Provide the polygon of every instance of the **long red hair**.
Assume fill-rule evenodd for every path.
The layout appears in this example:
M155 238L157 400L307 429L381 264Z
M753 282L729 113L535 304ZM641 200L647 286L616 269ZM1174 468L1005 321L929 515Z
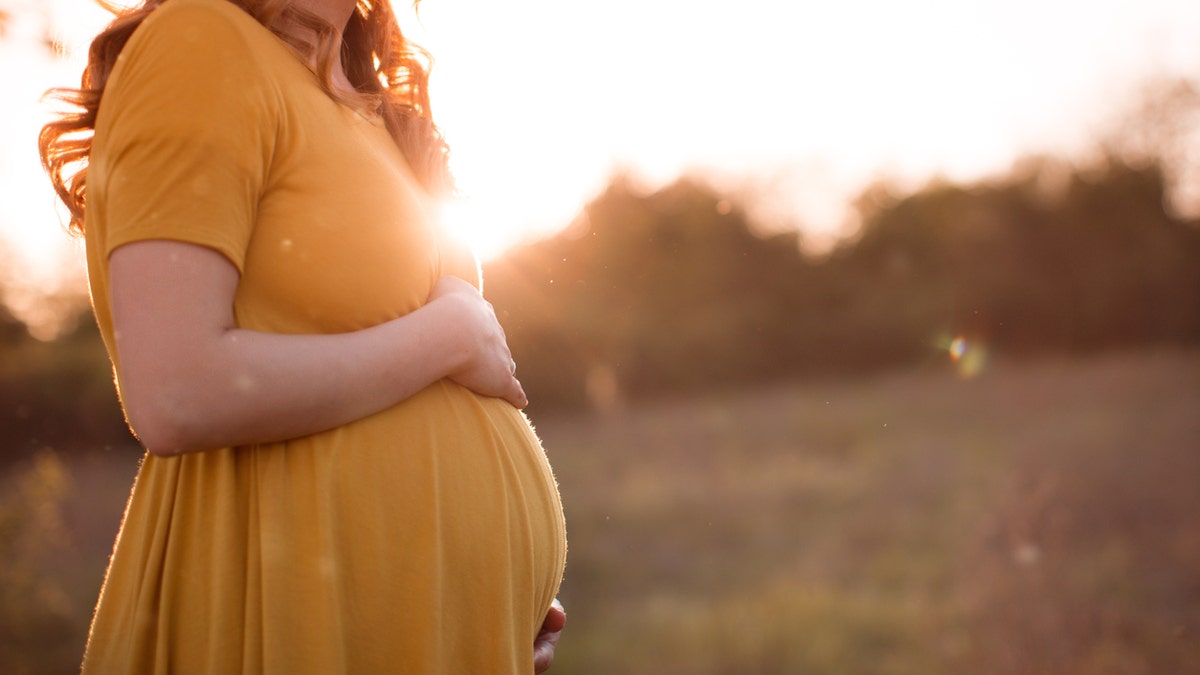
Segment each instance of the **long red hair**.
M427 88L429 54L404 38L388 0L360 0L338 44L336 27L291 6L289 0L225 0L241 8L307 58L315 57L323 87L330 95L351 105L371 107L378 111L419 181L433 194L442 194L452 187L448 167L448 148L432 119ZM50 95L73 108L40 129L39 150L43 164L58 195L70 211L69 229L78 235L83 233L87 183L87 168L96 116L108 80L120 53L133 32L152 11L169 0L144 0L129 9L108 0L95 0L116 17L92 42L79 89L52 89ZM355 100L349 101L332 86L332 68L339 48L345 73L357 92ZM281 31L285 22L297 24L308 30L314 38L309 42Z

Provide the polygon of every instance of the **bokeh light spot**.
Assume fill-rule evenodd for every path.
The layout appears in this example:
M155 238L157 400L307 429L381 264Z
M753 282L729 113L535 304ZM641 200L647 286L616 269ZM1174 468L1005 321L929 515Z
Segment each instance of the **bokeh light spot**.
M956 367L958 373L961 377L968 378L974 377L981 373L987 363L988 353L984 344L978 339L970 339L960 334L953 337L947 336L938 341L939 347L946 352Z
M956 336L951 342L948 349L951 359L957 362L961 360L967 351L967 343L964 337L960 336Z

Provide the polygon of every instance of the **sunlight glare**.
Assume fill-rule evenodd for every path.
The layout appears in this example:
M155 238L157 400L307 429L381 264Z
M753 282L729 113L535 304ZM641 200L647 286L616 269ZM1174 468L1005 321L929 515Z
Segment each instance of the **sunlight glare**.
M504 230L493 225L489 227L489 219L475 200L463 197L444 202L440 207L439 216L443 224L455 238L467 243L480 260L488 260L496 257L511 243Z

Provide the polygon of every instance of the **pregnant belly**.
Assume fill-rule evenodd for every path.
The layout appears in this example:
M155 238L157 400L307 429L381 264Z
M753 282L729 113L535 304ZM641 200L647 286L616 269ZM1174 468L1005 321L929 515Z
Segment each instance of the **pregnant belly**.
M557 489L541 446L523 415L501 400L481 398L451 383L439 383L393 409L331 431L279 444L198 453L167 459L148 457L142 467L113 558L89 648L95 672L144 672L121 659L155 654L165 639L182 664L229 658L205 672L263 671L298 673L417 672L529 672L534 637L559 586L565 559L565 534ZM259 659L275 663L274 669L244 666Z
M393 408L330 433L331 492L344 519L371 533L365 538L382 542L372 550L360 550L358 555L390 556L413 575L478 580L481 597L495 594L497 584L512 590L517 604L529 603L534 633L557 590L565 561L565 534L560 500L550 466L534 431L521 412L499 399L482 397L445 380ZM362 549L361 533L346 533L346 549Z

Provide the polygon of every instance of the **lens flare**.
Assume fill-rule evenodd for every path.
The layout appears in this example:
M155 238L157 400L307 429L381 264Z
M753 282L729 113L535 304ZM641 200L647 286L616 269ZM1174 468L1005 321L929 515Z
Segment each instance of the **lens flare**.
M964 337L960 336L956 336L950 343L948 350L950 356L953 361L960 362L967 352L967 343Z
M939 341L940 347L947 353L961 377L969 378L976 376L983 370L987 360L987 351L985 347L980 341L973 339L969 340L966 336L960 334L953 337L946 337Z

